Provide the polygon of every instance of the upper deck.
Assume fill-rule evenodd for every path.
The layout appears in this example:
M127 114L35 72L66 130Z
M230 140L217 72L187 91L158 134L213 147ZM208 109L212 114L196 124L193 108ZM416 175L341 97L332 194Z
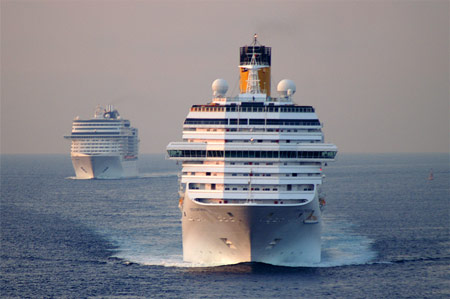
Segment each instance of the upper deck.
M135 136L137 139L137 129L131 127L130 121L120 117L119 112L110 105L109 104L106 110L99 106L98 105L93 118L85 119L81 119L77 116L73 121L71 135L63 136L68 139L99 138L106 138L104 137L113 138Z
M201 105L193 105L190 110L192 112L263 112L286 113L314 113L315 111L312 106L300 106L295 104L285 105L276 105L270 102L264 103L240 102L225 104L221 105L214 102L213 103Z

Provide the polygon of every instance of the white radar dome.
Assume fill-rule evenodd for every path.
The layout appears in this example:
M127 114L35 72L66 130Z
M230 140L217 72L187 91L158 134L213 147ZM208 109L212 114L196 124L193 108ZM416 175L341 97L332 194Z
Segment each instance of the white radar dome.
M226 80L222 79L216 79L212 84L212 89L214 96L219 97L223 97L226 93L229 87L229 86Z
M292 80L286 79L284 79L280 81L277 86L277 90L280 95L285 97L293 95L296 91L296 88L295 84Z

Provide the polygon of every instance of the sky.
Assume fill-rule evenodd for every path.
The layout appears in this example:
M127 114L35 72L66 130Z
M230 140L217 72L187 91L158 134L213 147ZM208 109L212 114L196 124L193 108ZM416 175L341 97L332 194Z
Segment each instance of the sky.
M97 105L113 104L139 131L141 153L163 153L169 141L181 141L183 122L191 105L209 103L212 97L211 84L217 77L227 80L230 86L228 95L237 96L239 75L239 47L251 44L254 33L258 33L260 44L272 47L272 91L281 79L292 79L298 87L293 99L296 104L314 106L322 123L326 141L336 144L341 153L375 153L450 152L449 47L449 1L340 1L180 1L124 1L76 0L46 1L42 0L12 1L1 0L1 126L0 153L5 154L37 154L70 153L70 142L62 137L69 134L74 117L91 118Z

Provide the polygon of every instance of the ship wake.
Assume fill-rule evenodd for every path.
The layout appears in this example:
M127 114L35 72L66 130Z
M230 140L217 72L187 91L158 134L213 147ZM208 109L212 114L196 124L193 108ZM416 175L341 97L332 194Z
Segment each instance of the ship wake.
M118 178L97 178L95 179L104 180L122 180L127 179L125 180L134 179L143 179L150 178L171 177L175 177L178 175L178 171L169 171L167 172L159 172L141 173L136 176L132 177ZM68 176L70 177L66 177L66 179L73 180L92 180L92 178L79 178L75 176Z
M324 225L322 237L322 259L320 263L287 264L282 266L289 267L335 267L353 265L372 264L378 254L372 249L373 240L356 232L357 227L349 223L341 222L333 220L331 226ZM172 267L189 268L210 267L225 266L222 264L195 264L183 261L181 243L181 235L175 234L170 239L160 240L154 239L151 241L141 239L138 237L129 236L123 239L114 238L119 248L114 257L130 263L137 263L142 265Z

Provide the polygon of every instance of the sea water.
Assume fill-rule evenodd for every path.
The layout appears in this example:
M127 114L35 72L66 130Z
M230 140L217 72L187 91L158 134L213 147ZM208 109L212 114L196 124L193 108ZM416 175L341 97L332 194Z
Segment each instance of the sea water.
M83 298L89 297L142 298L160 297L177 298L273 298L368 297L377 298L412 297L449 298L450 251L449 154L340 154L336 161L323 168L325 176L323 188L326 198L322 242L322 262L314 267L279 267L265 264L249 263L216 267L202 267L183 262L182 253L180 213L178 207L178 165L164 159L164 155L141 155L139 162L141 176L137 179L115 180L75 180L69 155L1 155L1 213L0 296L25 298L60 297ZM431 170L435 179L428 180Z

